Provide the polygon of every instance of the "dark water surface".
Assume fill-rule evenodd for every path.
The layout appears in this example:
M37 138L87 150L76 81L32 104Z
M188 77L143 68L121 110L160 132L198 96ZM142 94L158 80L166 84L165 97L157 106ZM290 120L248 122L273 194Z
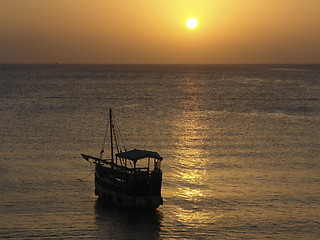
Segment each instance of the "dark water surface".
M167 239L320 239L320 65L0 65L0 148L1 152L0 165L0 238L25 239ZM108 107L113 107L116 126L120 129L126 148L140 148L159 152L164 158L162 166L164 174L162 194L164 198L164 205L151 213L130 211L107 206L94 197L93 166L81 158L80 153L98 156L103 140Z

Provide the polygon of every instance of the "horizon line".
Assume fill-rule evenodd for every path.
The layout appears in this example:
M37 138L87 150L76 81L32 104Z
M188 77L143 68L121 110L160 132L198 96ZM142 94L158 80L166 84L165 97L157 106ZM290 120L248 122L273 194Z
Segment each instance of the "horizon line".
M138 63L73 63L55 62L47 63L49 62L43 63L35 63L37 62L31 63L22 63L16 62L18 63L0 63L0 65L319 65L320 63L320 62L316 63L312 62L306 63L289 63L291 62L285 63L265 63L261 62L257 63L249 63L251 62L245 63L142 63L144 62Z

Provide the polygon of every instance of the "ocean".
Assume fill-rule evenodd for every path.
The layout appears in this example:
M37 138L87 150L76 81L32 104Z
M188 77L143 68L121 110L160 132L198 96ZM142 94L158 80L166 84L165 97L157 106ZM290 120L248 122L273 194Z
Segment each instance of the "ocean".
M55 64L51 65L0 65L1 102L0 107L0 199L0 238L9 239L320 239L320 65L72 65ZM94 193L94 166L82 159L81 153L99 156L104 137L108 107L113 109L115 124L127 149L135 148L156 151L164 158L162 162L163 177L162 192L164 204L154 211L134 211L111 206L97 199Z

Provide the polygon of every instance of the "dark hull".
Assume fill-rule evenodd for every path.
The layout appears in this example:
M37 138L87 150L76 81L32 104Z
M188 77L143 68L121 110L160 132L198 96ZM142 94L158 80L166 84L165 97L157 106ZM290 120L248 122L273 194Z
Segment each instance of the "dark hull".
M144 208L153 209L158 207L163 204L163 200L161 196L161 192L162 172L131 172L131 173L110 168L99 165L97 165L95 175L95 194L101 198L107 201L116 205L124 207L137 208Z

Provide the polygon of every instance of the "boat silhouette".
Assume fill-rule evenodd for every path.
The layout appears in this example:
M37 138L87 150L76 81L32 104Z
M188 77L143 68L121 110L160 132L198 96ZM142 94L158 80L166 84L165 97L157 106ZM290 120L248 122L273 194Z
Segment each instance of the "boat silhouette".
M154 209L163 204L163 199L161 195L162 175L161 164L162 158L157 152L151 151L134 149L128 151L126 150L122 151L119 146L112 118L112 110L110 107L109 112L109 121L108 119L110 136L110 159L104 159L103 157L104 149L101 150L100 157L95 157L84 154L81 154L84 159L95 164L95 195L108 202L119 206L133 208ZM114 149L117 152L114 154Z

